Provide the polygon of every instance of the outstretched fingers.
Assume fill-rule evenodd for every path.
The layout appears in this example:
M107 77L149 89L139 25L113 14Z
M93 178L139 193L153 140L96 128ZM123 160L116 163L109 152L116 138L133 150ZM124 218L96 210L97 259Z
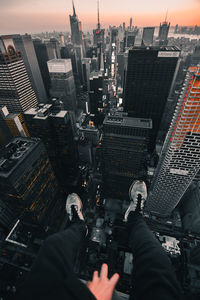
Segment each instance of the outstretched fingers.
M108 275L108 265L107 264L103 264L101 268L100 277L102 279L107 279Z

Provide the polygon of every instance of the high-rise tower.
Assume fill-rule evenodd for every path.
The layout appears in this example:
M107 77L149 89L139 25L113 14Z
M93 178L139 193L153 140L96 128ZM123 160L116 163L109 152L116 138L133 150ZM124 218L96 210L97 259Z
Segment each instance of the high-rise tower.
M83 39L82 26L80 21L79 20L75 10L74 1L72 0L73 11L73 15L68 16L70 17L71 35L72 43L75 45L83 45Z
M162 23L160 23L158 38L159 40L159 45L162 46L166 46L168 43L168 34L170 26L170 23L167 22L167 18L168 10L166 14L165 21Z
M16 49L20 51L22 55L30 80L39 101L43 103L47 101L47 98L45 89L39 66L36 55L31 36L27 34L23 35L15 34L16 35L12 35L14 43L16 47Z
M48 42L44 43L39 39L34 39L33 42L40 70L44 84L48 97L50 96L50 92L51 83L50 76L48 71L47 62L48 61L52 59L56 59L57 57L55 48L53 43Z
M128 190L133 179L144 179L146 175L146 158L148 151L149 136L152 128L152 121L149 119L133 118L127 117L126 114L118 112L112 115L107 115L103 123L102 155L103 177L105 188L105 192L108 196L125 199L128 198Z
M147 203L147 210L160 215L170 215L172 211L177 205L198 172L200 168L200 66L190 68L186 76L185 82L183 86L182 92L178 101L172 121L171 125L165 140L160 158L152 185L150 194Z
M49 210L52 206L53 202L56 201L55 196L58 191L58 186L44 146L41 140L34 138L30 139L30 138L16 137L4 148L3 148L0 154L0 198L13 212L18 219L23 214L25 210L32 212L36 220L43 222L45 218L48 218Z
M176 74L176 68L180 53L179 47L135 47L131 50L129 50L127 70L125 78L124 101L124 110L128 112L129 116L145 118L151 118L153 121L153 131L155 135L157 133L170 90L172 84Z
M1 36L0 39L0 87L0 106L6 106L11 113L18 113L23 112L32 107L36 107L38 103L37 98L32 86L23 60L21 54L15 47L13 40L11 36Z
M101 29L100 21L99 12L99 0L97 2L98 9L97 10L98 21L97 24L97 28L93 30L94 45L103 47L104 43L104 39L105 29Z
M142 41L146 47L147 46L153 45L153 39L154 35L155 27L144 27L143 30Z
M72 69L71 59L54 59L47 62L49 72L51 80L51 88L50 92L52 97L58 98L59 100L63 102L65 110L69 110L76 111L77 107L77 103L75 86L73 74Z

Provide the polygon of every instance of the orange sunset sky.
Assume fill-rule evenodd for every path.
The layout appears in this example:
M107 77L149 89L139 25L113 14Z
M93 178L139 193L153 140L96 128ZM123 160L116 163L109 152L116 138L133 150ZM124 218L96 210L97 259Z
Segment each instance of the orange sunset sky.
M100 0L100 13L101 25L106 28L110 25L114 25L118 26L124 22L128 23L131 16L133 19L133 25L141 26L158 26L160 22L164 20L167 9L168 9L168 21L170 21L172 26L176 25L176 24L188 26L200 25L200 0ZM72 0L0 0L0 34L23 33L27 32L32 33L55 30L62 31L69 31L69 14L72 14ZM97 0L74 0L77 14L82 23L83 31L95 28L97 21Z

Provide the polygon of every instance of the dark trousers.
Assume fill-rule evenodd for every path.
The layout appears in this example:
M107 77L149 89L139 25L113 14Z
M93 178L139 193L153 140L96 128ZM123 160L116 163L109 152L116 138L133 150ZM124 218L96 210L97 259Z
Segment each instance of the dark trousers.
M86 231L85 222L81 221L71 225L67 230L53 235L46 240L40 251L29 277L26 282L19 299L40 299L44 300L59 299L95 299L85 285L79 281L73 273L73 267L75 256L85 236ZM134 212L129 215L127 226L127 231L129 231L129 237L130 246L133 252L134 264L133 276L134 294L130 298L138 300L172 300L182 299L180 288L173 271L171 263L165 252L159 242L151 232L143 219L139 214Z
M170 260L167 255L160 243L154 235L149 229L143 218L139 213L135 212L131 212L128 217L127 228L130 234L129 240L129 244L133 254L133 262L134 266L133 273L133 290L134 292L131 298L138 300L172 300L183 299L182 293Z

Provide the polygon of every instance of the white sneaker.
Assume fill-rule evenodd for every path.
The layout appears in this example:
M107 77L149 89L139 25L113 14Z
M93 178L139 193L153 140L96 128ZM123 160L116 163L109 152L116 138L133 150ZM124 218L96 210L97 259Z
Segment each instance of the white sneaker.
M71 193L73 194L69 194L66 201L66 211L69 217L70 221L73 219L78 217L79 219L84 221L84 218L82 212L82 202L80 198L76 193Z
M140 212L142 209L143 211L144 206L147 196L147 190L145 182L143 181L136 180L135 182L134 180L129 189L129 196L131 201L129 206L125 213L124 217L124 221L127 222L129 213L132 211L136 211L136 210Z

